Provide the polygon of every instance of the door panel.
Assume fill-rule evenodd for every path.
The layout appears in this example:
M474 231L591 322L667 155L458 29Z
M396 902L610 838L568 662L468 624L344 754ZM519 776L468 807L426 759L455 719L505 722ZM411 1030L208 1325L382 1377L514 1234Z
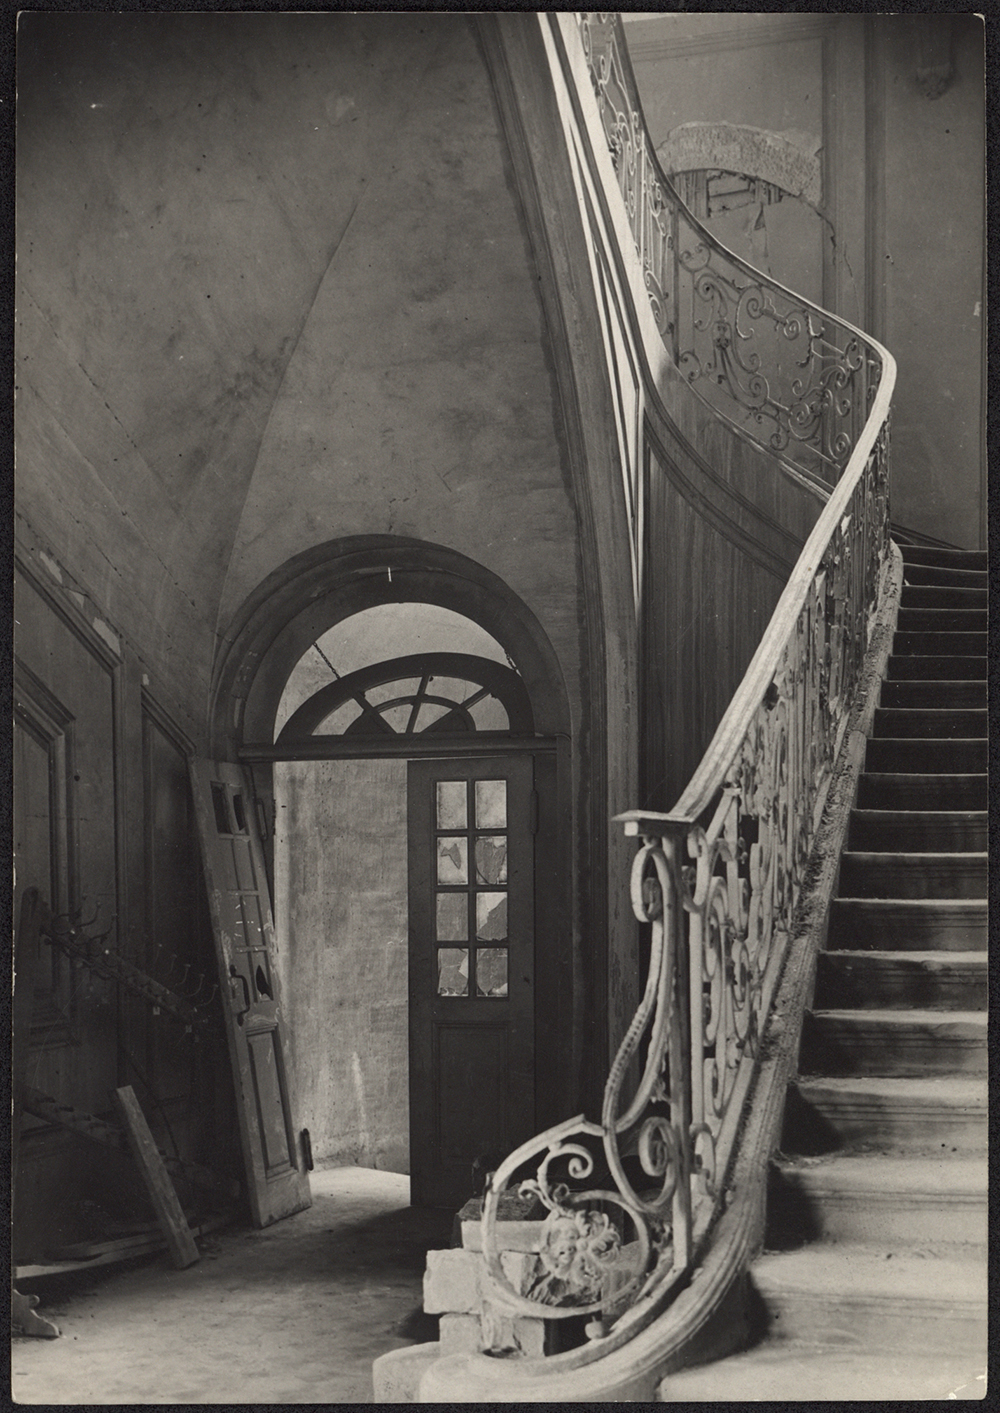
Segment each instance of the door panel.
M311 1205L305 1161L300 1157L290 1080L285 1060L284 1022L273 959L275 943L261 847L251 812L251 796L245 775L238 765L202 761L191 762L192 781L215 937L251 1211L255 1223L260 1227Z
M411 1199L415 1205L459 1206L472 1194L474 1160L494 1163L534 1131L533 1017L534 1013L534 820L533 761L528 755L491 758L410 762L408 773Z

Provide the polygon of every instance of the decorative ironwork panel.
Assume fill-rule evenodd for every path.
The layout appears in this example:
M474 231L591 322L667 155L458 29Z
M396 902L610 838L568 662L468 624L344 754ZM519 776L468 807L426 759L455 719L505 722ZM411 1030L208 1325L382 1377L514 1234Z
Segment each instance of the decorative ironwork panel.
M582 1115L551 1128L510 1153L486 1184L481 1245L491 1281L513 1311L554 1319L590 1314L587 1335L598 1340L665 1306L689 1280L720 1208L776 987L796 928L817 830L869 649L888 549L889 402L895 365L880 345L760 275L719 246L684 208L652 159L617 16L588 14L576 16L590 80L660 331L680 370L718 412L779 459L836 482L748 669L700 765L670 815L636 811L622 817L627 832L641 839L629 879L633 911L650 938L645 991L608 1075L599 1123ZM535 1197L545 1212L533 1269L517 1290L505 1274L498 1245L498 1203L509 1185ZM655 754L671 749L668 739L642 743ZM477 911L477 939L488 935Z
M725 248L694 217L660 167L646 129L619 16L588 11L578 16L581 38L609 151L632 229L656 323L679 371L720 416L748 437L811 477L831 482L842 472L866 421L878 383L881 364L868 342L849 324L781 286Z

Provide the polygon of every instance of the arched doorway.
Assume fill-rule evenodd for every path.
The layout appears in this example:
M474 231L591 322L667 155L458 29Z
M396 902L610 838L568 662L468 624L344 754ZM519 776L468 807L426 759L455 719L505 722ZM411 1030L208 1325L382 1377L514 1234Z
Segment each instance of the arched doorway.
M558 1005L565 959L566 874L558 865L566 843L556 829L560 775L568 764L566 732L538 731L564 715L561 684L540 631L508 589L485 593L484 572L464 564L460 581L424 565L397 563L368 578L366 594L354 578L317 613L315 596L286 618L256 662L233 717L244 716L235 752L251 765L267 828L276 928L302 1123L310 1129L316 1159L411 1171L411 1201L421 1205L459 1206L473 1191L473 1167L492 1164L549 1118L536 1104L536 1076L547 1072L556 1038L542 1018Z

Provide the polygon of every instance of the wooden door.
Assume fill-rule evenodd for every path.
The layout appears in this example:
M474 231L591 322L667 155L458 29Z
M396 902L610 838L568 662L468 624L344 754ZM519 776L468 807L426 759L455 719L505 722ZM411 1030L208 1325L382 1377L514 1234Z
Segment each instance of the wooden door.
M458 1207L473 1193L473 1162L492 1166L534 1131L534 841L536 810L531 756L410 762L408 775L411 1202L415 1205Z
M252 1219L260 1227L310 1206L311 1199L301 1136L296 1130L275 955L275 941L260 841L251 811L252 798L244 772L238 765L197 760L191 763L192 783L216 946Z

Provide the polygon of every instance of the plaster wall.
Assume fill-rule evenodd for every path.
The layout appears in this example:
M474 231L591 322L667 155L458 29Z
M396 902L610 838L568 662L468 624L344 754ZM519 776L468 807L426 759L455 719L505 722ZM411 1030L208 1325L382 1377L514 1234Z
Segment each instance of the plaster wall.
M684 123L733 123L775 132L822 162L822 278L816 278L816 226L778 230L778 215L789 203L764 210L759 230L747 215L724 218L732 248L795 289L865 328L887 345L899 364L893 416L892 519L907 528L968 549L985 543L981 401L983 394L982 300L983 296L984 67L982 22L970 15L909 16L787 15L666 15L629 22L626 34L653 143L658 148ZM938 48L951 53L953 77L941 96L929 99L917 84L921 26L929 24Z
M200 735L218 630L265 573L304 548L349 532L409 533L459 549L499 573L529 602L553 639L572 684L579 655L575 515L559 448L534 275L504 165L489 82L466 17L438 15L28 14L20 25L18 63L18 495L21 512L159 676L173 683L195 735Z
M329 761L281 763L275 765L275 919L279 950L279 978L289 1023L299 1122L310 1130L314 1160L409 1172L408 1066L406 761Z
M335 536L375 533L406 535L455 549L499 575L535 612L555 647L577 706L579 612L575 516L557 437L541 317L523 235L508 185L487 77L465 23L442 26L419 91L383 162L374 166L316 296L274 402L243 508L221 606L222 623L266 574L302 549Z
M984 324L983 298L984 144L983 28L975 15L940 16L951 24L952 82L938 98L929 98L918 88L914 71L917 37L911 15L886 16L885 131L887 162L885 190L885 341L898 361L898 381L893 416L893 516L896 521L963 548L985 547L985 498L981 486L981 414Z

